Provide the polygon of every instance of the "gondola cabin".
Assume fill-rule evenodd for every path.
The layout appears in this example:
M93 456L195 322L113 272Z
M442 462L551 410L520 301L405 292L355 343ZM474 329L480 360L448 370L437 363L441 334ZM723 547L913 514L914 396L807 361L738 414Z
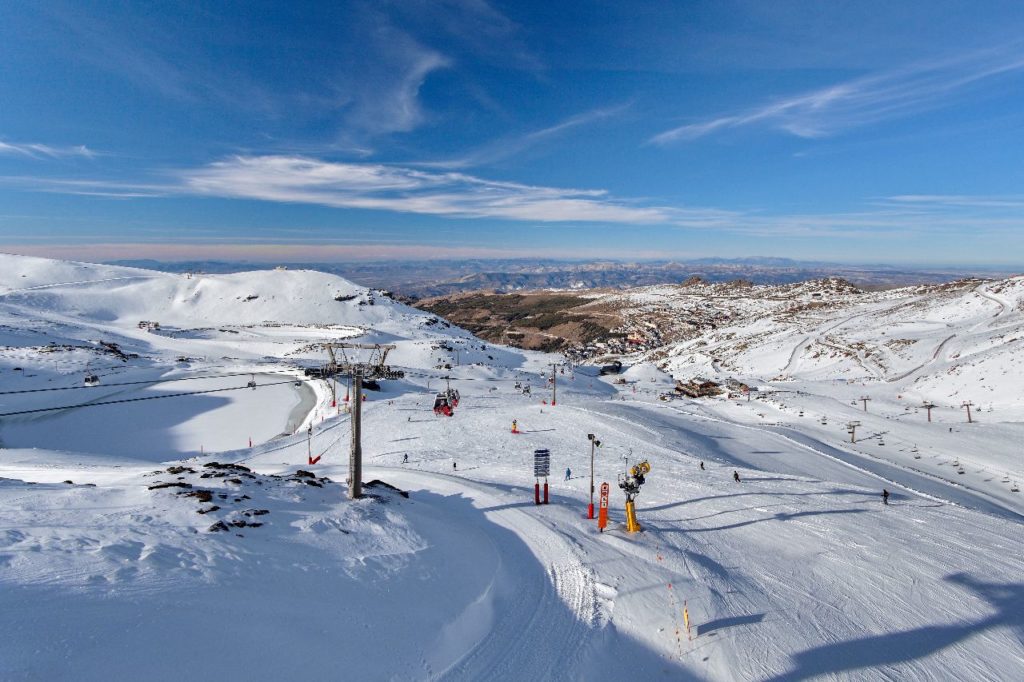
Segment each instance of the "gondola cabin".
M452 417L454 411L446 392L443 393L438 393L435 398L433 410L435 415Z

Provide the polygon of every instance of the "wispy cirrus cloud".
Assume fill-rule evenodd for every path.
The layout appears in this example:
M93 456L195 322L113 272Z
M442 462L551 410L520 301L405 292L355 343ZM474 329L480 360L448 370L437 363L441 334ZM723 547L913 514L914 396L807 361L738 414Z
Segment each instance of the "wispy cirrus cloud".
M92 158L97 154L83 145L65 147L36 143L11 143L0 140L0 155L22 156L36 159L77 157Z
M367 48L366 53L351 57L352 66L338 75L332 84L335 94L335 105L344 123L342 137L346 139L363 135L371 136L411 131L420 126L426 117L420 98L420 91L430 74L451 67L451 60L443 54L424 45L407 33L395 27L382 18L377 18L378 23L367 29L371 48Z
M791 97L767 103L739 112L675 127L651 137L648 143L662 146L696 139L728 130L758 126L785 131L798 137L811 138L828 136L849 129L946 106L983 81L1024 71L1024 48L1015 46L972 53L955 58L925 62L869 75Z
M428 170L382 164L329 162L311 158L283 156L237 156L180 173L180 191L194 195L320 205L341 208L387 211L462 219L494 219L542 223L571 222L663 226L718 230L763 237L893 238L971 230L978 234L1004 234L1024 230L1024 218L1019 211L1006 210L1006 199L973 197L973 205L954 210L937 204L934 196L928 205L893 198L868 202L861 208L849 211L776 213L751 208L742 210L661 205L614 197L605 190L549 187L491 180L461 172Z
M887 201L898 205L919 207L925 209L1008 209L1015 210L1024 209L1024 195L949 195L927 194L906 194L888 197Z
M0 177L0 183L38 191L126 200L142 198L194 196L311 205L430 216L453 219L519 221L539 224L578 223L673 227L726 232L768 238L904 239L969 232L977 237L1018 239L1024 232L1024 196L992 196L905 194L869 200L849 211L777 213L752 207L741 209L675 206L617 197L604 190L551 187L493 180L465 173L364 162L334 162L303 156L262 155L229 157L200 167L179 170L147 182L15 176Z
M195 196L252 200L434 216L455 219L491 219L545 223L593 223L678 226L705 228L724 226L741 214L712 208L654 205L647 200L616 198L605 190L550 187L489 179L465 173L364 162L332 162L304 156L268 155L244 156L240 154L199 167L173 171L147 181L20 176L0 176L0 183L33 191L117 199Z
M518 155L575 130L613 118L625 112L632 106L631 102L613 106L596 108L570 116L552 125L517 136L507 136L473 150L456 158L438 161L418 162L410 165L439 168L465 168L481 166L501 161Z
M709 225L733 215L725 211L654 206L614 199L604 190L547 187L490 180L463 173L430 171L382 164L331 162L302 157L278 156L238 156L180 173L181 191L198 195L320 205L341 208L379 210L457 218L483 218L543 222L582 222Z
M107 72L144 91L158 93L176 105L212 105L230 112L255 112L269 120L332 121L339 146L367 146L367 138L415 130L430 117L420 98L420 90L432 73L451 67L455 61L445 49L433 47L429 35L422 35L394 21L397 10L375 0L355 0L330 6L298 5L284 14L298 15L309 29L301 38L288 34L288 25L261 25L261 42L280 46L271 60L261 63L259 50L224 50L224 45L249 45L258 13L239 14L226 4L179 12L172 32L168 30L162 13L129 4L102 12L72 3L40 4L33 28L54 42L65 57ZM284 82L275 81L270 71L289 74ZM331 146L329 142L321 142L320 149Z

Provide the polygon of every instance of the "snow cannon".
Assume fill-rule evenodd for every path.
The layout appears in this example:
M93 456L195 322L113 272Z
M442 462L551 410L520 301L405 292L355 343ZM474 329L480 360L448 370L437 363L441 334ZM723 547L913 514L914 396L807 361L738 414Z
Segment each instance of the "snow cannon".
M619 475L618 486L624 491L626 498L625 508L628 532L640 532L641 527L636 518L635 509L635 498L639 495L641 487L646 482L646 476L651 472L651 466L647 460L643 460L632 467L625 473Z

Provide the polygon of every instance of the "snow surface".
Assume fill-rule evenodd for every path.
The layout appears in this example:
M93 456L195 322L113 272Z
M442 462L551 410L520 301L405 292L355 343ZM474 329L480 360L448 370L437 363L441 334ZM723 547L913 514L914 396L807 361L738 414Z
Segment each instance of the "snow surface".
M1024 570L1021 502L996 470L1019 475L1020 405L1007 398L969 427L942 413L930 427L901 394L957 390L963 375L934 370L916 343L894 346L884 368L874 354L826 368L808 349L841 330L878 342L854 314L894 329L899 319L915 320L899 338L957 336L937 353L939 364L958 353L997 358L1007 353L994 339L1020 314L1020 285L1009 280L931 298L903 316L881 295L877 311L842 311L806 331L757 323L774 339L761 354L720 356L728 364L768 368L763 400L661 401L673 379L649 362L628 367L621 385L587 367L560 373L555 407L542 374L553 356L493 346L415 310L376 295L349 282L321 273L287 271L187 276L0 255L0 413L77 404L67 410L0 417L0 679L173 679L226 676L248 679L375 679L1016 680L1024 678ZM410 494L372 485L357 502L345 499L350 424L344 400L331 407L331 384L301 378L301 369L324 361L314 344L336 338L397 343L393 361L408 373L364 402L364 481L380 479ZM637 504L643 533L625 534L618 473L643 457L653 465ZM590 494L588 433L597 434L596 482L611 482L611 524L603 534L585 516ZM532 450L552 450L551 505L533 504ZM435 417L430 408L446 374L463 397L454 418ZM85 408L85 403L218 389L210 393ZM863 423L853 444L841 425L854 417ZM849 403L871 388L869 412ZM87 371L101 375L100 387L82 386ZM158 320L159 333L138 329L139 320ZM891 382L918 362L926 370ZM893 494L887 507L878 497L884 486ZM116 343L124 360L99 342Z

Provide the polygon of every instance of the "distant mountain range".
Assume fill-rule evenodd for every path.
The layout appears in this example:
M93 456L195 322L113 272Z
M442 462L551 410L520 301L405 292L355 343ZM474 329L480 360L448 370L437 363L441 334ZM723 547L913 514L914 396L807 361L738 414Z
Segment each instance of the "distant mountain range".
M905 285L941 283L967 276L1005 277L1016 273L1012 270L974 266L921 268L886 265L857 265L797 260L773 257L749 257L745 258L705 258L683 261L640 262L598 261L565 261L538 259L420 261L410 262L334 263L285 263L277 264L213 261L165 262L150 260L123 260L112 263L174 272L197 271L212 273L226 273L283 266L292 269L311 269L338 275L367 286L390 290L406 298L415 299L474 291L516 291L540 289L564 289L621 288L678 283L697 277L712 282L743 280L756 284L784 284L831 277L841 277L865 289L881 289Z

